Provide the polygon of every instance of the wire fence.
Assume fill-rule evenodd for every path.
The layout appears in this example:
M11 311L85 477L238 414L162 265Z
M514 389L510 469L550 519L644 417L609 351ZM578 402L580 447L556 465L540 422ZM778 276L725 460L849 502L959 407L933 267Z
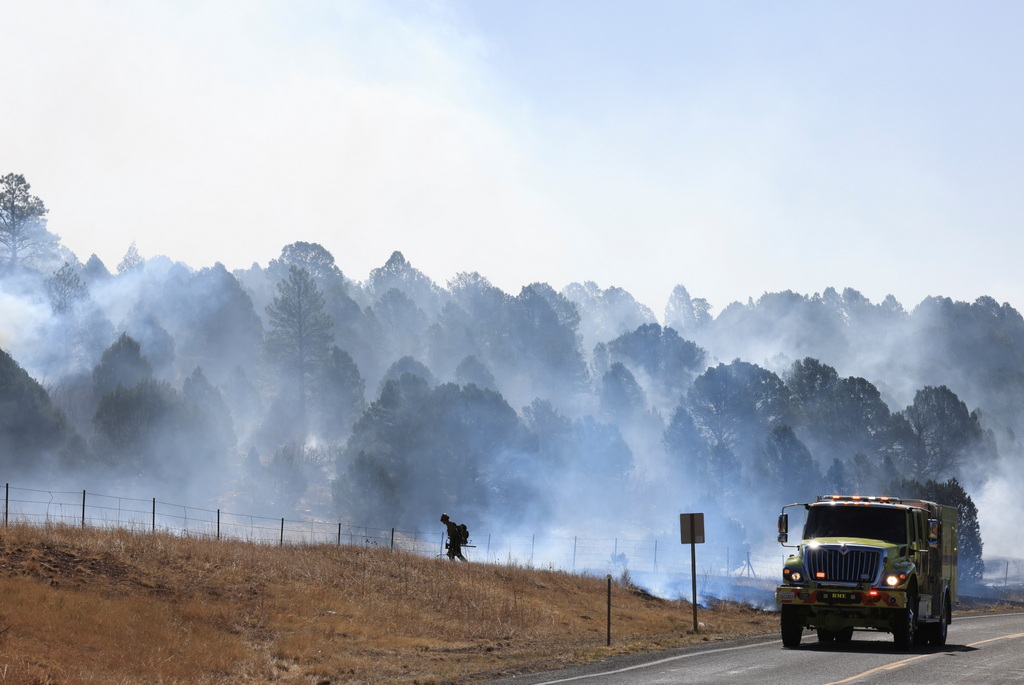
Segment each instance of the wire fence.
M220 509L209 509L161 501L154 497L149 499L101 494L85 491L62 491L12 487L7 483L4 488L3 519L5 526L12 522L42 525L59 524L86 527L115 527L140 532L164 532L185 536L240 540L259 544L302 545L333 543L346 544L388 545L414 550L427 543L416 538L420 534L312 520L293 520L256 515L235 513Z
M316 519L298 520L232 512L141 498L99 494L84 490L65 491L24 488L5 484L3 492L3 523L119 528L141 533L150 532L282 546L331 544L384 547L429 556L444 556L446 536L443 531L418 531L362 526ZM631 581L659 596L671 598L690 597L692 580L690 546L681 544L678 539L587 538L575 536L474 533L463 553L473 561L596 574L628 575ZM760 553L744 546L719 545L709 541L695 547L698 594L702 601L709 598L733 599L768 604L786 553ZM1024 559L995 559L986 564L985 583L994 586L1021 586L1024 582Z

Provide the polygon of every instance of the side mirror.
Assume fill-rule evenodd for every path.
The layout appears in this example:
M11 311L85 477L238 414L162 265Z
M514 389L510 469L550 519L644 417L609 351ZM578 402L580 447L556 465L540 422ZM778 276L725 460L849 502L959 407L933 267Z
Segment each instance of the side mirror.
M935 548L938 546L940 529L940 521L936 519L929 519L928 547Z
M788 514L784 513L780 513L778 520L778 542L785 545L788 541Z

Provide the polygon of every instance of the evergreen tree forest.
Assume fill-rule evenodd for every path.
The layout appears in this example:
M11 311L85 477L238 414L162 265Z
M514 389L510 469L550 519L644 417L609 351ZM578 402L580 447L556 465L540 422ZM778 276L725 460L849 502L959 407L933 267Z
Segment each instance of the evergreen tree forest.
M480 273L460 273L444 284L434 282L397 251L363 278L345 272L327 246L297 241L267 263L231 272L220 264L197 269L127 247L125 259L112 271L93 254L81 262L46 228L45 205L12 173L0 185L0 466L5 481L149 492L199 505L216 500L238 510L289 515L304 512L363 525L431 528L442 510L491 529L564 530L610 538L671 534L680 511L706 511L710 527L757 546L771 541L778 508L825 493L930 495L961 508L968 576L980 578L985 492L995 483L1020 484L1024 469L1015 428L1024 418L1024 318L1011 305L983 296L971 303L935 295L908 308L891 297L874 304L852 288L808 294L780 291L715 309L679 284L657 312L614 285L526 283L518 293L503 292Z

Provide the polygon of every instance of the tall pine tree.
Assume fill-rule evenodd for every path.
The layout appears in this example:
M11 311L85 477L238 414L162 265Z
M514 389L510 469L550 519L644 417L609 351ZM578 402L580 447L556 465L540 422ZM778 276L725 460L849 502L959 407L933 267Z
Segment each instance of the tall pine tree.
M289 269L289 276L277 285L278 294L266 309L270 322L270 330L266 337L266 350L270 359L280 364L286 379L294 384L300 431L305 432L307 424L306 402L311 380L321 369L334 339L332 318L324 311L325 302L322 294L306 270L292 265Z

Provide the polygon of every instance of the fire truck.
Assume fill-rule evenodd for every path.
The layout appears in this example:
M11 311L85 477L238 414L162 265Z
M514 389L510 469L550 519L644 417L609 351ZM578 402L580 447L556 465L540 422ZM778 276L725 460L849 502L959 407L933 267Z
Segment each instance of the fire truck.
M923 500L864 496L826 495L814 502L784 505L778 520L778 542L796 550L784 562L782 584L776 588L776 602L780 609L782 642L786 648L798 647L805 629L816 629L819 642L848 643L856 628L891 632L897 650L906 651L916 644L944 645L957 596L957 508ZM805 508L805 521L799 545L788 545L789 508Z

